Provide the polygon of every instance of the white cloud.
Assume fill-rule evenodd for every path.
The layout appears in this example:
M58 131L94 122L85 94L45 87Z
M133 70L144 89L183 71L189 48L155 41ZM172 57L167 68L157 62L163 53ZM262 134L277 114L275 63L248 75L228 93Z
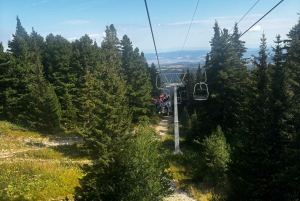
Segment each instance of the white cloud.
M89 36L90 38L96 40L94 39L99 39L102 35L97 33L95 34L90 34Z
M84 20L69 20L62 22L62 24L73 25L82 25L90 23L90 21Z
M103 39L104 36L105 38L106 34L104 31L102 34L97 33L91 34L89 34L89 36L92 40L96 40L97 43L101 42Z
M258 25L253 26L250 30L250 31L257 32L262 31L262 27Z
M73 41L77 39L77 37L72 37L67 39L70 41Z

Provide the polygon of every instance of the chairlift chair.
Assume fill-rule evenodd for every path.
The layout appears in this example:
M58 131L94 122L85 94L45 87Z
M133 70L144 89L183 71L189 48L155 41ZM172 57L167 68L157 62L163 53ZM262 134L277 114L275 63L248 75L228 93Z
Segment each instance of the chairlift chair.
M204 82L199 82L201 83L196 83L194 86L193 99L199 101L203 100L207 100L209 95L208 87L206 83Z
M179 96L177 98L177 104L181 104L182 102L182 97L180 93L179 92Z
M180 96L182 100L188 100L189 98L188 92L189 91L185 90L180 92Z

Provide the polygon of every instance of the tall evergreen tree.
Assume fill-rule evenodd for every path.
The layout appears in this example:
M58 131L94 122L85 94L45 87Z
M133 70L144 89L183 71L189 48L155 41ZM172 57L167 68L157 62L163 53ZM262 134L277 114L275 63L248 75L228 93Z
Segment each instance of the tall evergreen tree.
M241 33L239 32L238 27L236 22L233 30L233 33L231 37L231 43L233 47L234 53L235 51L235 56L240 60L242 59L245 52L246 52L245 43L245 42L240 40Z
M127 85L128 93L127 95L129 99L129 106L132 110L133 114L133 122L135 123L139 121L139 120L143 120L147 119L147 114L148 116L150 112L151 102L151 88L150 79L147 72L147 64L144 57L139 54L139 48L135 48L133 51L132 43L126 34L121 41L122 53L122 65L124 72Z
M202 143L203 149L203 156L205 159L205 167L203 167L203 171L205 172L205 176L204 180L208 181L209 182L213 185L217 185L220 181L223 181L228 167L227 168L229 161L230 163L230 150L223 132L222 131L220 126L218 126L216 130L208 137L205 137Z
M73 97L74 105L76 105L77 111L77 117L79 127L85 127L87 122L90 122L92 117L92 111L95 107L95 102L94 98L96 81L95 83L96 78L100 72L100 66L99 62L100 58L99 53L99 49L97 46L87 34L74 42L73 43L73 52L71 65L74 70L76 74L76 88L77 92Z
M243 83L247 72L240 59L237 55L242 56L245 49L244 47L244 43L238 39L237 26L233 36L229 35L228 30L224 29L221 31L217 21L214 27L214 36L210 42L211 44L211 51L209 55L207 55L205 67L207 72L207 80L210 97L203 104L205 109L200 113L199 113L201 121L200 126L202 131L208 135L219 125L220 125L229 143L233 143L234 139L235 139L233 131L238 124L239 120L238 114L239 112L239 102L242 102L242 96L240 92L244 85Z
M6 111L6 104L7 106L6 99L6 91L9 87L10 80L7 76L8 72L10 66L9 65L10 62L9 55L6 51L5 53L4 50L2 42L0 42L0 107L2 107L2 113L5 117Z
M61 36L59 35L54 36L53 34L50 34L46 37L44 50L42 63L44 67L44 73L45 77L50 84L52 84L61 104L62 114L62 122L64 126L67 126L75 123L76 116L69 116L71 115L75 115L76 113L74 106L74 97L76 94L77 88L76 84L78 79L77 77L76 64L78 62L77 58L72 58L72 46L70 42ZM79 75L82 76L82 71L80 71ZM80 51L78 50L74 50L73 52ZM72 66L71 61L74 61ZM68 97L68 100L64 99ZM69 120L74 119L71 121Z
M52 86L45 79L43 73L43 67L41 63L40 54L38 43L40 41L32 39L33 44L35 59L34 63L32 65L33 72L29 76L31 81L26 86L28 93L21 97L20 101L24 108L22 112L18 117L26 125L35 130L50 132L54 132L60 130L61 113L61 109L59 101Z
M31 82L30 78L34 68L33 63L34 61L33 52L30 51L30 38L25 30L22 26L19 18L17 16L17 25L15 34L13 34L12 40L8 42L9 51L12 56L10 60L9 70L6 78L10 80L8 84L8 88L5 89L6 97L6 113L10 119L18 120L18 115L25 110L26 104L21 102L22 97L28 93L27 89L27 85Z
M230 166L231 173L230 177L232 192L229 198L231 200L241 200L242 197L245 200L273 200L280 196L280 192L275 188L274 177L279 171L280 157L284 150L284 137L280 131L276 127L278 122L274 123L277 118L275 113L277 105L273 106L271 99L272 95L271 90L272 86L270 76L270 65L267 64L267 48L265 35L263 34L260 47L259 55L256 59L255 63L257 67L253 71L252 80L253 78L252 89L248 92L249 96L247 100L248 108L244 110L243 121L246 122L246 126L237 136L239 140L235 147L232 157L233 162ZM279 56L280 52L277 52L277 59ZM276 90L275 83L274 84L274 90Z
M299 102L300 98L299 94L300 90L299 79L300 79L299 74L300 70L299 65L300 61L299 57L300 49L300 19L298 22L291 30L288 35L289 39L289 44L280 48L285 48L286 54L275 59L281 60L279 68L277 71L281 71L281 74L277 76L281 85L283 85L282 94L278 94L277 104L276 105L279 110L279 114L276 114L278 125L277 130L281 131L280 134L287 137L285 145L285 150L281 157L281 171L276 176L275 184L280 194L279 197L283 200L296 200L300 197L299 188L300 185L298 177L298 171L300 167L300 163L298 159L300 156L300 124L299 126L300 118L300 106Z
M86 165L84 168L85 176L80 181L81 187L76 189L75 200L118 200L115 185L119 182L117 177L119 165L121 160L120 155L126 144L127 139L129 138L128 131L131 125L131 121L127 98L126 83L124 77L121 73L121 58L117 47L118 43L116 35L116 31L112 25L106 28L106 36L101 44L100 59L100 70L95 78L96 84L94 85L95 89L94 99L93 100L96 107L92 112L93 118L92 125L82 133L85 141L85 148L89 156L92 161L92 165Z
M158 71L155 65L154 64L153 62L149 68L148 67L148 72L150 76L150 80L152 87L151 93L152 97L158 97L160 94L161 92L162 91L157 88L160 87L161 80L159 75L158 77Z

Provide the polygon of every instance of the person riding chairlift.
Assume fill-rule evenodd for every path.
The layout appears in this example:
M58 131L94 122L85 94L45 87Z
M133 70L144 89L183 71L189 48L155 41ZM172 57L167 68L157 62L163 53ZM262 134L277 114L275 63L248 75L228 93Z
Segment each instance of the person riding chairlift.
M158 99L154 98L152 98L152 99L155 104L156 108L159 113L160 110L160 104Z
M161 113L163 109L164 105L164 96L162 93L159 97L160 110L159 113Z
M167 101L169 100L170 96L166 94L164 94L163 97L163 102L166 104Z

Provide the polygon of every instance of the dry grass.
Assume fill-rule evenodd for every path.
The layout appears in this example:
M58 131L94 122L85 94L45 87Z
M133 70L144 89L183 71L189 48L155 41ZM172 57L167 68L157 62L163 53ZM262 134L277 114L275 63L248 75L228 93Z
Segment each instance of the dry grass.
M72 197L74 187L79 185L78 178L82 177L82 174L77 164L70 163L66 162L34 161L18 161L20 160L13 161L8 163L4 162L0 163L0 200L5 198L8 200L19 198L25 198L25 200L48 200L52 198L64 198L65 196Z
M25 129L5 121L0 121L0 201L19 200L29 201L30 200L53 200L62 199L66 197L71 198L75 187L79 185L78 178L83 177L79 164L88 162L81 153L79 147L75 144L55 147L46 143L50 143L49 139L53 139L58 141L61 139L69 139L76 136L76 134L64 132L49 136L42 135L38 133L28 131ZM3 156L1 160L1 155Z

